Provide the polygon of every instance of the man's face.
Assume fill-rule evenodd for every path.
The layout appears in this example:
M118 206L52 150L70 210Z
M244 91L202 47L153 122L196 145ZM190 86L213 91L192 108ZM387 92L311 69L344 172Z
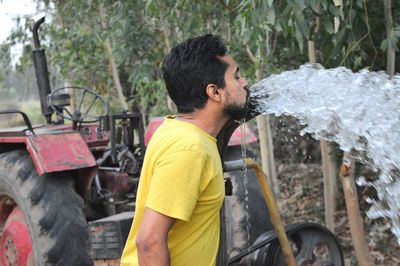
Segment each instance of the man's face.
M224 108L223 112L231 118L237 120L245 117L248 111L247 104L249 93L247 87L248 84L246 80L239 75L239 68L233 57L226 55L220 58L226 62L229 66L225 73L224 77L225 81L224 96Z

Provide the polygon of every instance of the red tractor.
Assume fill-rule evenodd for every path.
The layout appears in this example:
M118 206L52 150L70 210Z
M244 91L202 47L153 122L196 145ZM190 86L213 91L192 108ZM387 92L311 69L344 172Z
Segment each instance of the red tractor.
M33 30L34 42L33 56L41 103L42 112L47 121L47 125L32 126L27 114L17 110L0 111L0 115L17 114L22 116L26 126L0 130L0 226L1 230L0 255L0 265L93 265L92 257L100 254L107 257L116 250L120 252L122 240L121 233L126 234L123 230L128 230L134 208L134 198L144 152L144 133L140 113L126 113L110 116L106 100L90 89L75 87L61 88L51 92L50 87L45 52L40 46L38 31L40 24L44 22L43 18L35 23ZM88 228L88 222L115 215L122 212L129 215L118 223L121 228L107 228L107 222L100 222L102 231L98 232L96 226ZM70 101L72 93L78 99L74 102ZM66 107L75 104L73 113ZM90 229L97 237L89 238ZM103 240L108 241L106 246L101 246ZM65 119L73 122L68 124L64 123ZM107 253L101 254L104 247Z
M33 56L42 112L47 121L46 125L33 126L30 121L28 115L18 110L0 111L0 115L18 114L22 117L25 125L20 128L0 129L0 266L50 265L83 266L106 260L117 263L120 256L130 228L135 207L135 195L145 149L145 135L141 113L126 113L115 115L109 113L107 101L97 93L87 88L70 87L51 90L49 80L45 51L41 48L38 36L38 28L44 21L43 17L33 26L33 37L34 43ZM254 219L266 221L251 230L251 247L241 248L242 253L231 255L230 263L234 264L243 257L253 255L253 265L280 265L282 260L266 209L261 196L250 189L249 194L258 205L254 207ZM322 227L302 224L302 228L291 225L288 229L302 241L301 246L306 249L321 242L327 243L331 256L332 263L322 265L340 265L343 260L340 248L335 238ZM227 232L236 232L231 224L237 217L229 217L234 212L228 211L226 217ZM232 146L227 158L232 159L240 158L240 146ZM239 172L230 176L235 185L243 178ZM234 242L227 234L228 249L235 249ZM272 264L268 264L270 258L276 259ZM236 221L236 226L243 224L243 221ZM265 254L272 254L272 257L265 258ZM308 238L310 232L316 237ZM301 256L311 255L302 252ZM72 123L63 123L68 120Z

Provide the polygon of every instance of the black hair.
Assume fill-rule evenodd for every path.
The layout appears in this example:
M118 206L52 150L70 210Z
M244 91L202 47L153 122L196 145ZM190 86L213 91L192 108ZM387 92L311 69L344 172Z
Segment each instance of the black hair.
M192 38L185 41L174 47L168 55L164 59L162 68L164 79L169 96L176 105L179 113L188 113L192 112L196 109L200 109L204 107L208 98L206 91L207 84L214 84L221 88L225 86L224 76L225 72L229 65L219 57L226 55L227 49L223 42L221 37L209 34L203 36Z

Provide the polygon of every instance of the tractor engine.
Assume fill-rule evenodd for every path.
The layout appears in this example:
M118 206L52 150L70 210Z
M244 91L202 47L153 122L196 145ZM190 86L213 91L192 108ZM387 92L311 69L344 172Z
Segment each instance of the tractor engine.
M88 206L86 209L86 215L89 221L117 214L126 211L134 211L135 194L137 187L145 149L143 136L144 136L140 113L132 114L124 113L120 115L110 115L102 117L99 130L103 132L108 132L109 143L109 147L93 147L92 150L98 166L98 170L93 183L90 189L86 195L86 199Z

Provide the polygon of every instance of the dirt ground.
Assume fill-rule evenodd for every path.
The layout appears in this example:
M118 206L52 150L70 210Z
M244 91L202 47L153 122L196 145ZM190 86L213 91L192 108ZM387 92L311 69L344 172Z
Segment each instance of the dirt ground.
M320 164L294 164L288 165L280 164L277 173L280 184L281 192L277 201L285 224L300 222L316 222L324 225L324 209L323 184L321 168ZM360 207L364 220L364 227L366 239L375 265L390 266L400 265L400 248L395 238L391 232L388 222L382 219L378 220L370 220L365 214L368 209L365 198L373 192L368 189L363 188L359 188ZM339 183L339 190L338 209L335 215L335 223L336 221L335 233L339 239L344 251L346 266L358 265L356 260L352 242L346 210L342 192L340 190L341 183Z

